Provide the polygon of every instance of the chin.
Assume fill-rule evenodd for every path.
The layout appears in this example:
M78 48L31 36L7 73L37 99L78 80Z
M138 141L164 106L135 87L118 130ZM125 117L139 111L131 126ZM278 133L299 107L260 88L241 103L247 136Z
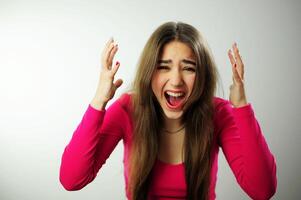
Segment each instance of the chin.
M174 119L172 120L180 119L183 115L183 111L179 111L175 112L167 111L165 109L164 114L167 119Z

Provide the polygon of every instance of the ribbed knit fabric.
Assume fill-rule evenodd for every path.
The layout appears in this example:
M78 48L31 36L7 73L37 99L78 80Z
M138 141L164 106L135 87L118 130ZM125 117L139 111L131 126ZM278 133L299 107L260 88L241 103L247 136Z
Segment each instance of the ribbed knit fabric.
M253 111L251 104L238 108L233 108L227 100L215 97L214 100L215 109L214 118L214 140L211 153L212 159L209 194L210 200L216 199L215 189L217 177L219 148L221 148L231 169L233 172L240 187L253 199L268 199L275 193L277 184L276 171L276 162L274 157L269 149ZM93 180L104 163L120 140L123 140L124 148L124 173L127 199L131 199L131 196L128 191L128 156L131 144L131 140L133 132L133 127L131 101L132 98L130 94L124 94L117 100L105 111L100 111L95 109L89 105L82 119L65 149L62 156L60 171L60 181L66 190L79 190L84 187ZM183 163L174 165L157 160L153 168L151 183L149 190L149 199L156 200L185 199L186 193L185 168Z

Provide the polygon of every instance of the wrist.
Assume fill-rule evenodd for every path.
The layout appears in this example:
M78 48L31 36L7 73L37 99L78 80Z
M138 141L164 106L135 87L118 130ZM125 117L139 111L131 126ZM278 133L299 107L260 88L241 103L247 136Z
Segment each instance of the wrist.
M232 104L233 108L240 108L244 107L248 105L248 103L245 104L233 105Z
M243 101L235 102L236 103L231 102L231 103L234 108L238 108L243 107L247 105L248 105L248 104L247 100L241 100Z
M107 102L99 100L95 98L90 102L90 105L94 108L98 110L105 110L105 109Z

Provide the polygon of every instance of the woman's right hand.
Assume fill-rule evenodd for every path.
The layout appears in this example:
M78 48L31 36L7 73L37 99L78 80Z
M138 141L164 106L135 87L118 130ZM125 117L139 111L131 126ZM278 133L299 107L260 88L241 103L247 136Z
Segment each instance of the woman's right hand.
M117 62L112 68L112 65L113 59L118 49L118 45L113 43L115 42L114 41L112 37L107 43L104 48L102 53L101 60L102 69L101 70L98 85L95 96L91 102L91 106L98 110L104 110L106 105L109 100L113 98L114 95L116 90L122 85L123 81L119 79L114 82L114 77L121 63Z

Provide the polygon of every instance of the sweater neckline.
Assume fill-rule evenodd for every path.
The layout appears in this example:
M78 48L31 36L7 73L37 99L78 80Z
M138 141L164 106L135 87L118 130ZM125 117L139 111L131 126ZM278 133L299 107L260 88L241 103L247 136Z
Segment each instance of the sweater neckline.
M178 163L172 164L174 163L168 163L163 161L158 158L157 159L157 163L161 165L174 167L178 167L184 165L184 162Z

